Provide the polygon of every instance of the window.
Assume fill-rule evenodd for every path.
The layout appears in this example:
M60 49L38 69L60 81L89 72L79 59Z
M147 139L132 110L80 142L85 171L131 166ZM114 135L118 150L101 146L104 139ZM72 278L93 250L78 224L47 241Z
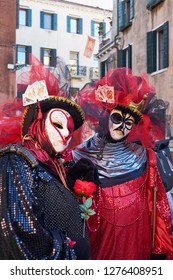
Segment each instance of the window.
M146 2L147 8L148 10L152 10L153 8L165 0L147 0Z
M69 33L82 34L83 32L83 19L81 18L77 18L69 16L67 16L67 32Z
M40 51L40 59L41 61L45 66L54 67L56 66L56 49L41 48Z
M132 20L134 16L134 0L123 0L118 3L118 17L119 31L123 31L126 28L132 24Z
M129 44L126 48L118 50L118 67L126 67L132 69L132 45Z
M169 23L165 22L163 25L156 29L147 33L147 72L150 73L161 70L169 66L169 56L168 58L169 52Z
M89 70L89 76L91 80L95 80L99 78L99 67L98 58L94 56L93 61L93 68L92 66Z
M19 11L19 25L26 26L32 26L32 10L30 9L26 9L20 8Z
M79 53L77 52L71 51L69 54L69 63L71 64L67 65L69 70L72 77L75 77L80 78L86 76L87 67L85 66L80 66L79 63Z
M91 36L96 37L98 37L102 35L105 36L106 32L106 23L104 22L97 22L92 20L91 23Z
M98 68L99 64L98 62L98 58L94 56L93 61L93 67L94 67Z
M29 53L31 53L32 49L32 47L31 46L17 45L16 48L16 63L19 64L29 64Z
M40 13L40 28L51 30L57 30L57 27L58 15L53 13L46 13L42 11Z
M74 87L70 87L70 96L72 96L76 94L79 90L79 88Z
M70 52L70 56L69 60L70 64L70 72L72 76L76 76L80 73L78 73L79 69L79 53L77 52Z

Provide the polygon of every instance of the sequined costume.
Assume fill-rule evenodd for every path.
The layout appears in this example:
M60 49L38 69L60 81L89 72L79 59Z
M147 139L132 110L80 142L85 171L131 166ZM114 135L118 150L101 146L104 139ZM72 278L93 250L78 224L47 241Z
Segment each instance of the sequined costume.
M171 254L172 246L170 238L171 232L170 226L171 222L170 212L163 185L156 165L156 161L154 152L134 143L131 143L126 140L114 143L107 140L99 134L95 134L94 136L82 144L76 147L72 152L74 160L77 161L82 157L88 158L97 166L101 185L97 194L94 199L93 207L97 214L93 216L88 220L88 226L90 238L92 254L92 258L101 260L112 259L151 259L151 253L158 254ZM154 204L153 199L153 187L157 184L156 223L156 229L153 224L153 210ZM152 235L153 229L155 232L155 239L153 244Z
M78 203L74 195L60 183L59 177L49 170L34 157L32 153L21 146L16 144L9 145L0 150L0 209L1 213L0 240L0 259L17 259L42 260L88 258L89 248L87 238L83 240L83 223L81 217ZM77 244L72 248L73 241Z

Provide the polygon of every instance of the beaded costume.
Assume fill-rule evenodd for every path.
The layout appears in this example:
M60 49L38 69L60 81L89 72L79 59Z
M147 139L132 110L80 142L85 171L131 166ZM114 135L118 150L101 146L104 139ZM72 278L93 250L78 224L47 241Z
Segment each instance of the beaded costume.
M0 259L41 259L76 259L75 251L70 246L70 239L80 243L78 250L80 252L80 245L83 247L82 241L85 245L86 255L88 255L88 249L87 240L82 239L83 229L83 225L80 213L78 202L74 195L60 183L59 177L51 172L37 161L33 155L29 151L18 145L10 145L0 150L0 187L1 207L1 242ZM82 257L78 254L78 258ZM66 205L65 210L63 205Z

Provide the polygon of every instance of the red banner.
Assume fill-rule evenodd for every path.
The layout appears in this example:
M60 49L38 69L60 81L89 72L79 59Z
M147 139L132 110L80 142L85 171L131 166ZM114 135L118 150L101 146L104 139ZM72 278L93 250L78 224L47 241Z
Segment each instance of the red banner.
M89 36L88 37L84 53L84 56L88 58L91 58L95 45L95 39Z

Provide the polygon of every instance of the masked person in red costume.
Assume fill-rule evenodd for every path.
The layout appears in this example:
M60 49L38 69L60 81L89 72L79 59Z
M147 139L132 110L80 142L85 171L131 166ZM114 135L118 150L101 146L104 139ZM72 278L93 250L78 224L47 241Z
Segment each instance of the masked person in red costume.
M99 174L100 186L98 191L93 200L93 208L97 214L89 218L87 225L88 225L92 255L92 259L103 260L123 260L168 259L172 258L173 247L172 246L171 219L170 208L160 173L157 166L156 154L153 149L158 140L164 139L165 119L165 109L167 107L163 101L156 98L154 88L150 86L144 76L134 76L130 70L123 68L109 70L104 78L91 84L87 84L78 94L77 99L79 103L83 108L86 114L88 123L95 125L97 131L91 137L73 149L72 154L75 162L84 157L91 160L96 166ZM73 175L75 181L77 174L78 173Z

